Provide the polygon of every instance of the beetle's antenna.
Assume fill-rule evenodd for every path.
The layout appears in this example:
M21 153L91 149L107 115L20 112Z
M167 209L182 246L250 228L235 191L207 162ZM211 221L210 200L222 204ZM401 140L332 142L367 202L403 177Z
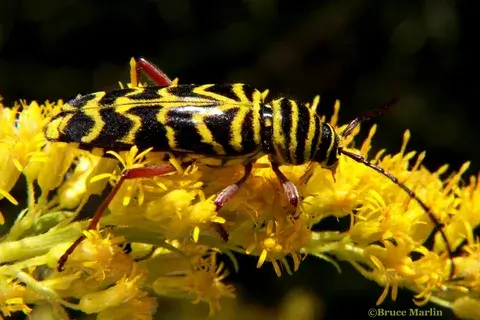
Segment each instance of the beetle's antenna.
M364 165L372 169L386 177L407 193L409 197L415 200L427 214L435 227L434 231L439 231L447 249L449 258L451 262L450 278L454 275L454 267L452 251L445 233L442 229L443 226L432 212L430 208L418 197L414 191L409 188L397 178L382 168L368 161L362 156L343 149L341 149L341 153L347 156L355 161ZM352 120L341 134L343 138L347 137L361 122L380 115L394 103L399 99L395 98L381 108L375 110L371 112L358 117Z
M343 138L347 137L360 123L366 120L368 120L381 115L389 108L395 103L398 101L398 98L394 98L391 100L382 107L362 115L354 119L349 123L347 127L341 134Z

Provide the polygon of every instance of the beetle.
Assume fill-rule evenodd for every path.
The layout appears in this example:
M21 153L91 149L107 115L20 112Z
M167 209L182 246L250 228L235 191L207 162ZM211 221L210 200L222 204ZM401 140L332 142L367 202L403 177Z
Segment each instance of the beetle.
M140 149L151 148L155 151L169 152L179 157L184 162L192 161L211 166L225 166L239 164L244 165L244 173L241 179L222 190L214 200L217 210L221 209L249 177L255 160L268 154L272 169L279 180L290 203L296 207L300 198L297 189L278 168L282 165L298 165L306 163L317 163L334 174L341 156L346 156L382 174L403 190L422 207L441 234L451 259L451 248L438 220L425 203L407 186L382 168L369 162L363 156L344 149L344 139L363 121L381 114L391 103L379 109L352 120L341 133L337 133L331 125L321 121L314 107L286 98L267 100L267 93L242 83L224 84L177 84L152 63L142 58L134 61L131 75L133 87L84 95L71 100L64 105L60 113L53 117L46 127L45 136L49 141L77 143L86 148L98 147L113 150L127 150L136 145ZM95 229L102 215L125 180L158 176L177 170L172 165L167 164L125 170L111 192L100 205L87 229ZM68 257L83 239L83 235L60 257L58 269L61 270ZM136 87L141 71L155 82L156 86ZM213 225L224 240L228 242L228 234L220 224Z

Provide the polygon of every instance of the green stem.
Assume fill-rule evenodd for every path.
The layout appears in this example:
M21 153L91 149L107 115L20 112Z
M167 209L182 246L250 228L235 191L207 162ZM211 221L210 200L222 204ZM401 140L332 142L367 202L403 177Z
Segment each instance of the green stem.
M34 186L31 180L27 178L27 190L28 202L28 206L29 210L33 210L33 209L35 205L35 195Z
M436 304L440 306L448 309L453 310L453 307L452 302L442 299L438 297L433 296L431 297L430 297L429 301Z
M0 264L22 259L27 259L36 256L44 254L56 245L74 240L79 237L85 227L85 223L74 223L66 227L45 233L41 235L30 237L15 241L8 241L0 243Z

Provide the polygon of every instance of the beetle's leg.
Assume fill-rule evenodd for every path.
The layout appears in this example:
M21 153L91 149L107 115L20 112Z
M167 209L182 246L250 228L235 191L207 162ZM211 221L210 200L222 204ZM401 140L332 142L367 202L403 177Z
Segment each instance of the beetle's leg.
M284 192L288 199L291 204L296 207L298 205L299 195L298 191L295 185L290 181L288 179L280 170L278 164L274 162L271 163L273 170L280 182L284 191Z
M114 187L103 201L98 208L87 229L88 230L96 229L100 219L115 195L126 180L141 178L149 178L162 175L176 171L175 166L168 164L155 166L150 166L139 168L128 169L123 172L119 180ZM81 242L85 239L85 235L82 234L66 251L59 259L57 269L61 272L69 256Z
M218 194L214 200L215 206L216 204L217 211L221 209L235 194L239 189L244 182L246 181L252 170L254 166L250 163L244 166L244 174L241 179L225 188Z
M133 87L138 87L140 77L140 73L142 72L147 75L150 79L158 85L163 86L168 86L172 84L172 80L162 71L156 66L154 64L143 58L140 57L131 61L131 83Z
M225 188L218 194L214 200L214 204L216 205L216 209L217 211L221 209L235 194L241 186L247 179L253 169L253 165L250 163L244 166L244 174L241 179L240 179L235 183L230 185ZM215 230L222 238L227 243L229 235L221 223L212 223L212 226Z
M229 235L223 224L216 222L212 222L210 223L212 227L220 236L224 242L228 242L229 238Z

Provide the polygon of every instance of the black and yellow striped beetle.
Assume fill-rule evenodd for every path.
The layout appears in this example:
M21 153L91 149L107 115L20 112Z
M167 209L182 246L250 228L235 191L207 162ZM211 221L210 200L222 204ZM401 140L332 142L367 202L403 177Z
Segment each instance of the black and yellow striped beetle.
M244 175L239 181L227 187L217 195L214 201L218 211L232 197L250 175L254 161L264 155L269 155L271 166L279 180L290 203L296 207L299 197L297 189L279 169L279 165L297 165L309 162L317 163L334 172L342 154L371 168L389 179L403 190L423 208L441 234L451 259L451 250L446 237L437 219L423 201L408 187L382 168L367 161L361 156L344 149L343 141L360 122L381 113L380 109L364 116L353 119L342 133L336 133L332 126L321 121L314 108L285 98L265 102L267 93L241 83L196 85L190 84L175 84L157 67L143 58L138 58L131 78L138 79L142 70L158 86L136 87L83 95L66 103L59 114L53 117L45 130L46 138L51 141L70 142L89 148L96 147L113 150L129 150L134 144L140 149L152 148L156 151L164 151L211 166L244 165ZM104 211L124 181L130 179L159 176L176 170L171 164L125 170L118 182L97 210L87 229L95 229ZM62 270L67 258L84 238L84 235L74 242L59 260L58 270ZM229 236L222 227L215 227L226 242Z

